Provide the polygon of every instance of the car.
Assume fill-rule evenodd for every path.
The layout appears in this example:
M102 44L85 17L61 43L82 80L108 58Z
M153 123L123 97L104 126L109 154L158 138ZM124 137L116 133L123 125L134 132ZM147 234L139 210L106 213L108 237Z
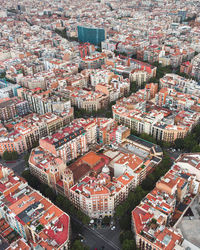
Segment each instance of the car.
M110 228L112 229L110 230L115 230L116 227L114 226Z

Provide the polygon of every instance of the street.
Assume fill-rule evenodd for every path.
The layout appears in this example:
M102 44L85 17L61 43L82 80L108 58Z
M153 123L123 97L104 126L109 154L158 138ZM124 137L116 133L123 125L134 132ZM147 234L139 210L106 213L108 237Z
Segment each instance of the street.
M120 244L119 239L120 229L116 225L116 229L112 231L110 228L96 229L92 229L91 227L84 225L72 215L70 215L70 217L74 226L76 230L74 230L76 235L80 234L84 237L84 241L83 243L88 246L91 250L97 249L101 249L103 247L104 250L119 250L120 248Z
M168 152L170 157L172 161L175 161L180 155L184 153L185 152L179 151L177 151L173 152L173 151L169 149L165 150Z
M25 168L25 162L23 156L18 159L14 161L7 161L0 159L0 163L4 166L5 166L13 170L16 174L17 175L21 175Z

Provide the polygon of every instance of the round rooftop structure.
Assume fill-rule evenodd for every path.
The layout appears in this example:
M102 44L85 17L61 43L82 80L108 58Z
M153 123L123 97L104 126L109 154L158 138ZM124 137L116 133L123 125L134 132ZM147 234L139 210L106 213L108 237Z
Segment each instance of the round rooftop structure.
M105 165L102 169L102 173L107 174L109 175L110 173L110 171L107 165Z

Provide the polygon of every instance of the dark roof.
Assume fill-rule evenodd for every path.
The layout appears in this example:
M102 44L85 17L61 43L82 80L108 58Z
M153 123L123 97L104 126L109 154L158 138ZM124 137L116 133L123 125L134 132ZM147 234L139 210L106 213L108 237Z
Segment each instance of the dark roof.
M177 209L182 212L186 209L187 205L182 203L179 204Z
M156 153L162 153L163 152L160 146L158 145L157 144L154 148Z
M128 139L138 143L145 146L149 148L151 148L155 145L154 144L145 140L133 135L129 135L131 136L128 136Z
M155 162L159 163L161 160L161 159L157 157L153 157L152 160Z
M20 213L17 216L26 224L31 221L34 216L36 209L40 203L41 202L35 202L35 203L31 205L24 210ZM44 209L38 209L40 210L37 210L38 212ZM32 213L31 211L32 209Z
M164 129L167 125L167 124L158 123L153 125L155 126L153 127L156 127Z
M190 176L186 174L182 173L181 172L180 176L185 179L188 179Z
M60 140L57 141L53 143L55 146L55 148L57 148L63 145L72 140L78 136L86 132L87 131L82 128L79 128L79 129L71 133L64 137Z
M85 163L81 164L78 164L74 163L70 165L69 168L73 173L74 181L75 182L76 182L81 178L85 176L91 169L89 165Z

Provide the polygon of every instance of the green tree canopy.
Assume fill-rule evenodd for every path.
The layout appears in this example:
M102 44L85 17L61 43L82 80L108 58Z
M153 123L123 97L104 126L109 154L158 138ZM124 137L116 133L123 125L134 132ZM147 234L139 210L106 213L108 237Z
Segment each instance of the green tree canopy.
M136 245L134 240L130 240L127 239L123 242L122 246L122 250L135 250L136 249Z
M103 224L105 225L109 225L111 220L111 217L107 216L105 216L102 221Z
M120 242L123 243L126 239L131 240L132 240L134 236L133 232L129 231L124 231L120 233Z
M89 250L89 248L83 244L82 243L80 240L75 240L71 247L71 250Z
M5 160L6 160L10 161L8 160L12 161L13 160L17 160L19 156L17 152L16 151L8 152L10 151L5 151L3 154L2 158Z

